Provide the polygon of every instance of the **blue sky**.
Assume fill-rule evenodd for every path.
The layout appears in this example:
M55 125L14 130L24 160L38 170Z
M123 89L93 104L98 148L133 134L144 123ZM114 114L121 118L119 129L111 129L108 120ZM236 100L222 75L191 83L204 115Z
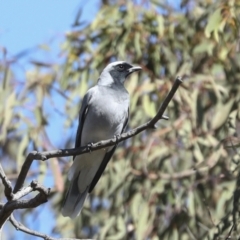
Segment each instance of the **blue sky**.
M81 19L88 22L93 19L99 6L99 0L83 1L85 0L72 0L68 1L64 0L21 0L2 0L0 3L1 14L0 15L0 48L6 48L8 53L8 57L14 56L27 49L33 49L37 46L45 43L50 44L51 50L50 55L48 54L48 59L52 59L54 61L58 61L59 46L64 38L64 34L71 29L71 26L80 7L83 7ZM29 218L29 227L51 235L51 230L54 225L54 219L51 215L48 206L44 206L40 207L40 213L36 219ZM14 236L9 236L9 231L12 230L7 222L6 225L5 232L7 240L12 239L32 239L34 238L18 231L14 232ZM39 52L32 51L31 57L34 56L40 57L44 61L44 56ZM21 60L26 71L28 56ZM20 71L16 69L19 78L24 78L24 71ZM48 220L48 224L46 224L46 219Z
M1 11L0 18L0 59L1 57L1 48L7 48L7 58L9 59L27 50L29 53L19 60L17 64L12 65L15 75L19 80L24 81L26 71L33 66L28 63L29 59L39 60L48 63L62 61L62 57L59 54L59 46L64 41L65 33L72 29L72 25L80 8L84 9L82 10L81 20L87 22L91 21L95 16L100 4L100 0L92 0L88 1L80 0L72 0L68 1L58 0L43 1L37 0L9 0L5 1L0 1L0 7ZM54 134L50 134L52 143L58 147L62 147L61 145L62 141L59 141L61 134L58 130L62 128L62 122L57 120L60 116L54 113L50 115L52 118L47 129L48 133L54 132ZM37 46L46 44L50 47L50 51L43 51ZM55 101L60 104L63 100L56 94ZM47 112L53 112L47 105Z
M1 11L0 18L0 46L6 47L10 53L14 55L22 50L33 47L39 44L50 41L53 38L61 38L67 30L69 30L80 7L84 7L84 10L82 14L82 19L89 21L94 17L99 4L98 0L85 1L81 0L72 0L68 1L64 0L22 0L24 1L16 0L9 0L5 1L0 1L0 7Z

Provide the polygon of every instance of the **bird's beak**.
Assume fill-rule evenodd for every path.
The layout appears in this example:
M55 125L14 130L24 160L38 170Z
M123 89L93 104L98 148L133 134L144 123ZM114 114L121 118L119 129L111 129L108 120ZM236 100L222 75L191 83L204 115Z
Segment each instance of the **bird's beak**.
M140 71L142 68L138 66L134 66L136 67L132 67L127 70L129 71L127 72L132 73L136 71Z
M132 73L138 71L140 71L142 68L138 66L135 66L128 69L127 77L128 76Z

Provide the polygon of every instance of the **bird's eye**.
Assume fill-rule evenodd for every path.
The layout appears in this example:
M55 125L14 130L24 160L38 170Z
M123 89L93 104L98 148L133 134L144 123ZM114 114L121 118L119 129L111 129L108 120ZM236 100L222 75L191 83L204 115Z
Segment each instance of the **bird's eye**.
M124 67L123 64L120 64L119 67L121 70L125 68Z

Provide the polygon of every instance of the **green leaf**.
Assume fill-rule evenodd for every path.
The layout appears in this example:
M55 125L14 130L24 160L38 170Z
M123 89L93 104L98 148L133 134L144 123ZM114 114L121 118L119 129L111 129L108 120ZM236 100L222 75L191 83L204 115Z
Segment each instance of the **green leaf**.
M137 32L135 34L134 40L134 44L136 53L136 57L139 58L142 54L140 43L140 34L141 33Z
M215 46L214 43L205 40L205 41L200 42L200 44L196 45L193 50L193 53L197 55L198 54L207 52L210 57L213 53L213 50Z
M150 99L149 95L145 94L143 97L142 102L143 100L143 106L144 110L149 117L154 117L156 115L156 111L154 102L151 102Z
M29 135L27 134L26 133L20 142L18 149L17 156L17 169L21 169L21 167L26 157L25 155L25 151L28 146L29 142Z
M130 206L130 208L131 214L135 223L137 223L139 218L139 210L140 210L139 208L142 201L142 197L139 191L138 193L136 193L133 197L132 202Z
M195 215L195 206L194 199L194 195L193 191L189 191L188 194L188 201L187 203L188 209L190 216L194 217Z
M212 123L212 127L213 129L217 129L221 127L226 121L228 118L230 112L232 108L233 104L235 101L234 97L233 99L230 99L226 104L218 103L216 110L216 113L213 118Z
M123 239L126 235L126 229L124 221L122 217L123 216L117 216L116 225L117 223L117 231L114 235L108 236L105 238L108 240L119 240Z
M16 96L15 92L12 92L8 97L6 100L6 103L4 108L3 123L0 129L0 141L4 142L7 137L7 133L9 127L10 129L10 124L14 114L13 109L13 108L17 102L16 100Z
M138 207L140 207L139 211L137 227L136 232L137 239L144 239L145 234L148 227L151 223L149 220L149 208L147 203L146 202L142 202L140 206Z
M108 220L105 225L102 229L100 236L99 240L100 239L101 240L105 240L106 238L107 232L108 234L109 229L111 229L111 228L114 224L116 220L116 217L115 216L111 216Z
M88 74L88 70L84 70L81 74L81 79L79 87L79 92L80 96L84 96L85 95L87 91L89 86L88 85L88 80L89 76Z
M201 151L201 148L200 150L198 143L197 145L197 141L194 145L194 147L193 154L196 159L198 164L204 161L204 157Z
M164 19L162 15L157 15L158 29L159 36L161 36L161 38L164 34Z
M206 37L208 37L209 38L212 32L214 32L214 36L216 41L220 40L219 39L218 33L220 24L222 20L221 10L222 12L221 8L218 8L209 18L207 25L205 29L205 33Z

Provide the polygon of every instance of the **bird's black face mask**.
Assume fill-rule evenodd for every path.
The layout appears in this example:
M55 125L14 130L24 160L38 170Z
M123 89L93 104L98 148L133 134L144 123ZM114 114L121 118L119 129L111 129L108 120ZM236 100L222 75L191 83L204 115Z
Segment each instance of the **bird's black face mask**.
M136 71L142 70L141 69L141 67L135 67L127 63L125 63L123 62L113 67L111 71L110 69L110 73L114 81L115 82L119 82L123 84L127 77L132 73Z

